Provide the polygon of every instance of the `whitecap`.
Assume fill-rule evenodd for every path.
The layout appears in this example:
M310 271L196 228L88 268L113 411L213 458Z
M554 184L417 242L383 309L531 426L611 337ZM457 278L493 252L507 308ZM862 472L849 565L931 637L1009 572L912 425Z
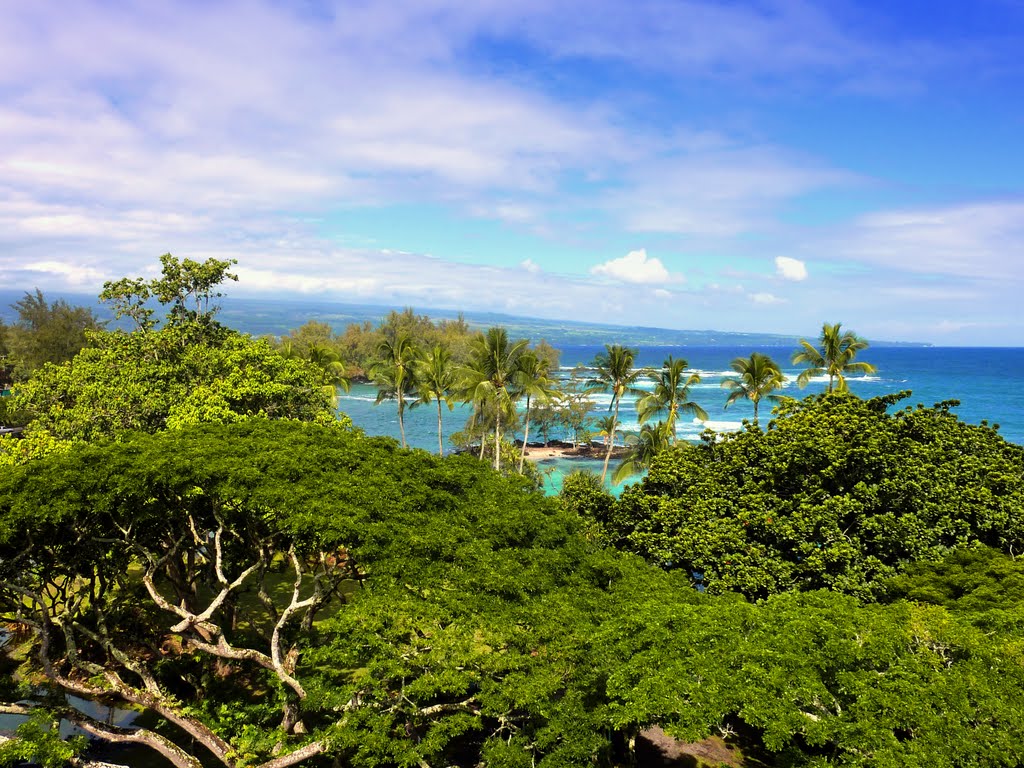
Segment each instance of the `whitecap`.
M740 421L708 420L701 423L706 428L721 432L729 432L741 430L744 424Z

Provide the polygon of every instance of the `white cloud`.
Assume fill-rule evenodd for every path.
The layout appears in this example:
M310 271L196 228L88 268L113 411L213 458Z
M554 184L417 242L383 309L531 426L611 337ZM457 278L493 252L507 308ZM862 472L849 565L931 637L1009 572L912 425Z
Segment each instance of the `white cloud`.
M528 258L520 262L520 267L526 271L532 274L537 274L542 271L541 267L532 260L533 259Z
M623 187L606 195L604 201L605 208L631 231L676 233L694 236L729 237L760 228L771 222L774 210L786 201L815 190L857 180L852 174L827 168L810 159L792 154L774 146L733 146L725 148L697 149L664 147L658 156L638 158L630 164Z
M775 263L777 274L785 280L796 281L804 281L808 276L808 272L804 262L794 258L782 256L775 258Z
M759 292L750 294L750 299L756 304L767 305L771 305L785 303L785 300L767 292Z
M654 296L659 299L671 299L673 294L670 291L660 288L654 290Z
M591 274L608 277L622 282L642 284L655 284L678 280L680 276L671 275L660 260L656 258L648 257L645 248L629 252L626 256L617 259L613 259L595 266L590 270Z
M971 203L937 208L923 208L876 212L860 218L826 250L834 258L881 266L889 270L997 281L1024 280L1024 260L1019 257L1024 251L1024 201L1009 200Z

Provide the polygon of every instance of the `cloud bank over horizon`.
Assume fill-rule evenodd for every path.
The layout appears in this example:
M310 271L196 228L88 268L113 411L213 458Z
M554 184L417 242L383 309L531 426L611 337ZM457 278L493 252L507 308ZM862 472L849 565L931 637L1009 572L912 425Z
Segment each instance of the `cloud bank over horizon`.
M108 3L86 0L65 7L7 2L0 10L0 287L93 292L107 279L152 273L160 256L238 258L239 294L297 293L363 303L404 303L665 327L805 333L837 319L870 337L975 344L1020 344L1024 329L1016 298L1024 288L1024 106L1011 96L1024 87L1024 9L988 0L949 27L887 5L682 1L678 3L563 0L516 3L397 0L387 4L340 2Z

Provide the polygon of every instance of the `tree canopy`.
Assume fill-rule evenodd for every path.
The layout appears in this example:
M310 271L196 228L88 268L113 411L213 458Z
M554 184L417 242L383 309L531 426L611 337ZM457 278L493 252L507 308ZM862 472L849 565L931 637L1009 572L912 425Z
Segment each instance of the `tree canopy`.
M905 394L865 400L837 392L783 404L765 432L757 428L660 451L646 479L626 491L603 520L612 541L667 568L681 569L712 592L736 590L754 598L792 589L830 588L868 598L880 588L881 580L898 572L907 562L937 558L951 548L979 543L1019 553L1024 545L1024 448L1004 441L992 428L961 423L951 412L952 403L887 412Z
M835 592L776 595L759 604L693 591L686 572L664 572L635 557L590 544L579 516L468 456L440 458L344 428L287 421L250 421L128 436L121 442L77 446L0 475L0 616L27 629L34 651L22 671L54 691L143 708L160 716L167 725L120 730L54 698L49 714L72 720L95 736L149 745L179 766L197 768L199 756L215 765L277 768L329 758L354 766L440 765L556 768L627 763L637 734L654 723L689 741L718 736L751 754L773 755L781 764L801 766L1013 766L1024 758L1024 673L1016 634L977 627L941 605L867 605ZM174 746L172 735L190 735L193 755Z

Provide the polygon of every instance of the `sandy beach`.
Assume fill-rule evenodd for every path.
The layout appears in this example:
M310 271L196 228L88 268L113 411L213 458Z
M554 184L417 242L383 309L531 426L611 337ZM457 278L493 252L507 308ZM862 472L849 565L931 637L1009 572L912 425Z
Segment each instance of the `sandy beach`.
M604 459L606 447L600 444L581 444L575 447L570 443L552 442L545 446L541 445L529 444L526 451L526 457L535 462L549 459L568 458L591 459ZM612 454L613 459L620 458L627 453L628 449L617 445Z

